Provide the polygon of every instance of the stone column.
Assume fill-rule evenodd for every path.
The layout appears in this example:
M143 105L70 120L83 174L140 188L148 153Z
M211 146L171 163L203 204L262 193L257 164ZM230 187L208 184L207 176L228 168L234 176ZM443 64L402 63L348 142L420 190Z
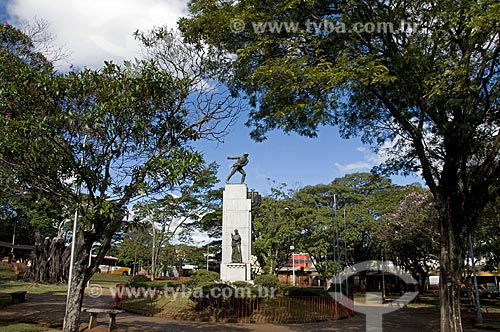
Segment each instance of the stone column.
M248 197L247 188L246 184L226 184L223 196L222 240L221 280L226 281L251 281L250 261L252 236L251 207L251 201ZM241 250L242 262L238 263L232 262L232 239L231 234L235 234L236 228L241 237Z

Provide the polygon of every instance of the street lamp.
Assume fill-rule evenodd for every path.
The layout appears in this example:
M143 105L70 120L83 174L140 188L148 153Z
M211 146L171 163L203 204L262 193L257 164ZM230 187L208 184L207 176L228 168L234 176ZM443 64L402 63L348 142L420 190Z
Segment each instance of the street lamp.
M208 272L209 269L209 249L210 245L208 244L207 245L206 263L206 268Z
M78 216L79 202L77 202L75 209L73 221L72 233L72 237L70 257L70 262L68 276L68 282L66 304L66 310L64 318L63 325L64 329L66 329L67 319L69 307L69 301L72 287L73 271L75 262L74 261L75 252L76 248ZM83 139L82 150L82 154L80 160L79 166L82 167L84 160L84 148L86 143L87 135L85 135ZM75 179L77 186L77 195L80 196L82 188L82 183L78 181L78 174L75 173Z
M295 286L295 263L294 252L295 248L294 245L291 245L290 248L292 255L292 285Z
M15 220L13 233L12 238L12 246L11 251L12 257L14 256L14 252L15 238L16 233L17 223L18 218L16 216Z

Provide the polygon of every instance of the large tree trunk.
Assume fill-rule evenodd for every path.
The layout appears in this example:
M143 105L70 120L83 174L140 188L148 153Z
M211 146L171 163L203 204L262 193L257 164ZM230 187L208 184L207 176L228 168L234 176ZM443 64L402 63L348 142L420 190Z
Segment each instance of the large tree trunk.
M422 295L425 293L425 289L426 281L428 277L428 272L421 266L417 264L415 264L414 268L417 272L418 276L418 288L419 294L423 294Z
M39 233L35 233L35 247L31 255L31 260L32 262L30 270L33 272L34 280L38 282L59 283L63 283L67 281L67 269L70 252L70 248L65 246L63 237L60 235L53 238L51 242L48 237L44 239Z
M74 263L71 281L65 313L64 324L63 328L64 332L79 332L79 327L80 315L85 289L85 285L92 275L91 268L88 267L88 264L90 252L90 248L85 244L83 232L79 232L75 248L74 259Z
M66 308L64 320L64 324L63 328L64 332L78 332L79 330L80 313L82 305L84 295L85 287L84 269L82 267L75 264L73 271L72 283L69 292Z
M445 203L440 210L441 249L440 258L440 302L441 332L462 332L462 326L460 306L461 273L463 269L463 251L465 240L464 235L465 215L463 207L460 203L461 199L452 198L444 199Z
M93 228L89 231L85 231L81 228L78 232L74 256L74 264L72 276L72 283L69 292L68 300L65 313L64 327L63 328L64 332L78 332L80 313L83 300L86 283L89 281L97 267L104 258L106 252L110 249L112 237L120 226L124 218L124 214L119 214L116 219L110 219L106 218L93 220ZM89 258L92 244L99 239L102 245L91 265L88 267Z

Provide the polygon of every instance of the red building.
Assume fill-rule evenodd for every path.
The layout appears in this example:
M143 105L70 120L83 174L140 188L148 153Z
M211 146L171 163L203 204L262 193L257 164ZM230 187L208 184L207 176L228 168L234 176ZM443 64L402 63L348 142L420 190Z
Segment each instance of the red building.
M285 267L291 267L295 266L296 268L299 267L309 268L314 266L309 254L299 253L294 253L293 256L294 257L290 256L289 260L285 265Z
M311 286L317 283L316 279L317 273L312 260L309 254L301 253L294 253L289 259L287 263L278 271L278 277L280 282L291 285L293 284L293 276L295 273L295 286Z

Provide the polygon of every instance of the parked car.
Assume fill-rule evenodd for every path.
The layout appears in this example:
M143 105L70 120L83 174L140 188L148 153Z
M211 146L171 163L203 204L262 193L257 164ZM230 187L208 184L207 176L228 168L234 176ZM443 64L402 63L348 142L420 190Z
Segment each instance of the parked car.
M480 297L490 299L495 299L499 297L499 292L494 290L489 290L486 286L482 285L478 285L479 298Z
M479 297L481 298L494 299L499 298L500 295L498 291L489 290L486 286L482 285L478 285L478 289ZM466 288L462 288L460 294L461 297L469 297L469 293L468 295L469 290Z

